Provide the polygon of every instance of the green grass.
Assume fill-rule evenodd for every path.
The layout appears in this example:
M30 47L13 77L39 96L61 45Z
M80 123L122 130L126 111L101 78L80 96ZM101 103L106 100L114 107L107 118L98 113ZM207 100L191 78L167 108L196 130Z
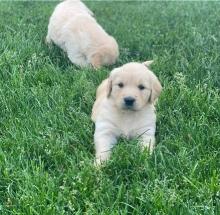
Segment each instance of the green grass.
M57 2L0 2L0 214L26 215L97 214L113 215L120 214L169 214L208 214L220 214L220 48L220 3L213 2L87 2L88 6L93 10L100 24L118 40L121 54L117 66L130 61L140 61L154 59L155 63L152 68L161 81L164 88L157 106L157 146L152 156L140 153L137 148L136 141L121 140L115 149L111 161L101 170L96 170L93 166L94 153L93 138L94 126L91 121L90 116L97 86L108 74L112 68L104 68L100 71L84 70L74 67L61 50L54 46L48 47L44 44L49 16Z

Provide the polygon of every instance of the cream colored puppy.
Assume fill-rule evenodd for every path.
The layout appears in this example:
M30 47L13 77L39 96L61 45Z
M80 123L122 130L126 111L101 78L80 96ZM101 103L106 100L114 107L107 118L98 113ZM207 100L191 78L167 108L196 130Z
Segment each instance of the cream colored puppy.
M94 138L96 153L96 161L97 165L109 158L112 147L116 144L118 136L122 136L128 139L135 137L140 138L140 145L144 148L148 148L151 153L155 144L156 115L155 112L154 103L162 89L161 85L158 79L152 71L148 67L151 62L150 60L144 64L138 63L129 63L113 70L110 74L109 78L103 81L97 90L96 99L92 112L92 119L95 123L95 131Z
M55 9L49 21L48 29L48 33L46 38L46 42L50 43L52 41L58 46L67 52L68 56L72 63L82 67L86 67L91 65L95 68L99 68L103 65L109 65L114 64L119 55L118 46L116 41L113 37L108 35L102 27L98 24L93 16L93 13L79 0L67 0L58 4Z

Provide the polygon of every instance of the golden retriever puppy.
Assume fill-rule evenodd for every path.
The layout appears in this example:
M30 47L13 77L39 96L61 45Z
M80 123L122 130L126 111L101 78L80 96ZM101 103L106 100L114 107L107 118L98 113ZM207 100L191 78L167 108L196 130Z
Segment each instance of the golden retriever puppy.
M111 149L117 143L117 138L121 136L129 139L135 137L140 138L140 146L143 148L148 148L151 153L155 144L156 117L154 105L155 101L158 97L162 89L161 85L158 79L152 71L148 67L151 62L139 63L132 62L115 69L111 72L109 78L103 81L97 90L96 97L92 112L92 119L95 124L95 129L94 138L96 153L96 164L98 165L105 161L110 157Z
M79 66L83 67L87 67L91 65L95 68L99 68L103 65L109 65L114 64L119 55L118 45L116 41L112 36L108 35L102 27L98 24L93 16L93 13L79 0L67 0L58 4L55 9L49 21L48 29L48 33L46 38L46 42L50 43L52 41L66 52L71 62Z

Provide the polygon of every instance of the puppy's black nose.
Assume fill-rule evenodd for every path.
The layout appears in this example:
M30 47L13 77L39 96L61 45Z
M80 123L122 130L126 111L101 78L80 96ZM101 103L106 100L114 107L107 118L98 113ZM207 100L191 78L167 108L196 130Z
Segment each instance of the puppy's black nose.
M135 101L136 100L132 97L125 97L124 100L126 106L133 106L133 105Z

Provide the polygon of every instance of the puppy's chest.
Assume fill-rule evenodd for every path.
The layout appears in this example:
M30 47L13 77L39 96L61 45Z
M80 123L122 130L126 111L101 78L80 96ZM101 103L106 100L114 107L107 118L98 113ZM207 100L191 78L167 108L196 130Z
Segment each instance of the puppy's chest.
M136 121L138 120L133 119L133 120L125 118L124 118L118 123L119 125L120 136L122 136L128 139L130 139L137 135L138 124L140 124Z
M119 135L124 137L128 139L141 135L149 130L153 130L152 129L154 126L154 122L149 118L148 118L147 114L141 114L136 116L129 115L125 115L118 118L118 128L120 132L120 134Z

